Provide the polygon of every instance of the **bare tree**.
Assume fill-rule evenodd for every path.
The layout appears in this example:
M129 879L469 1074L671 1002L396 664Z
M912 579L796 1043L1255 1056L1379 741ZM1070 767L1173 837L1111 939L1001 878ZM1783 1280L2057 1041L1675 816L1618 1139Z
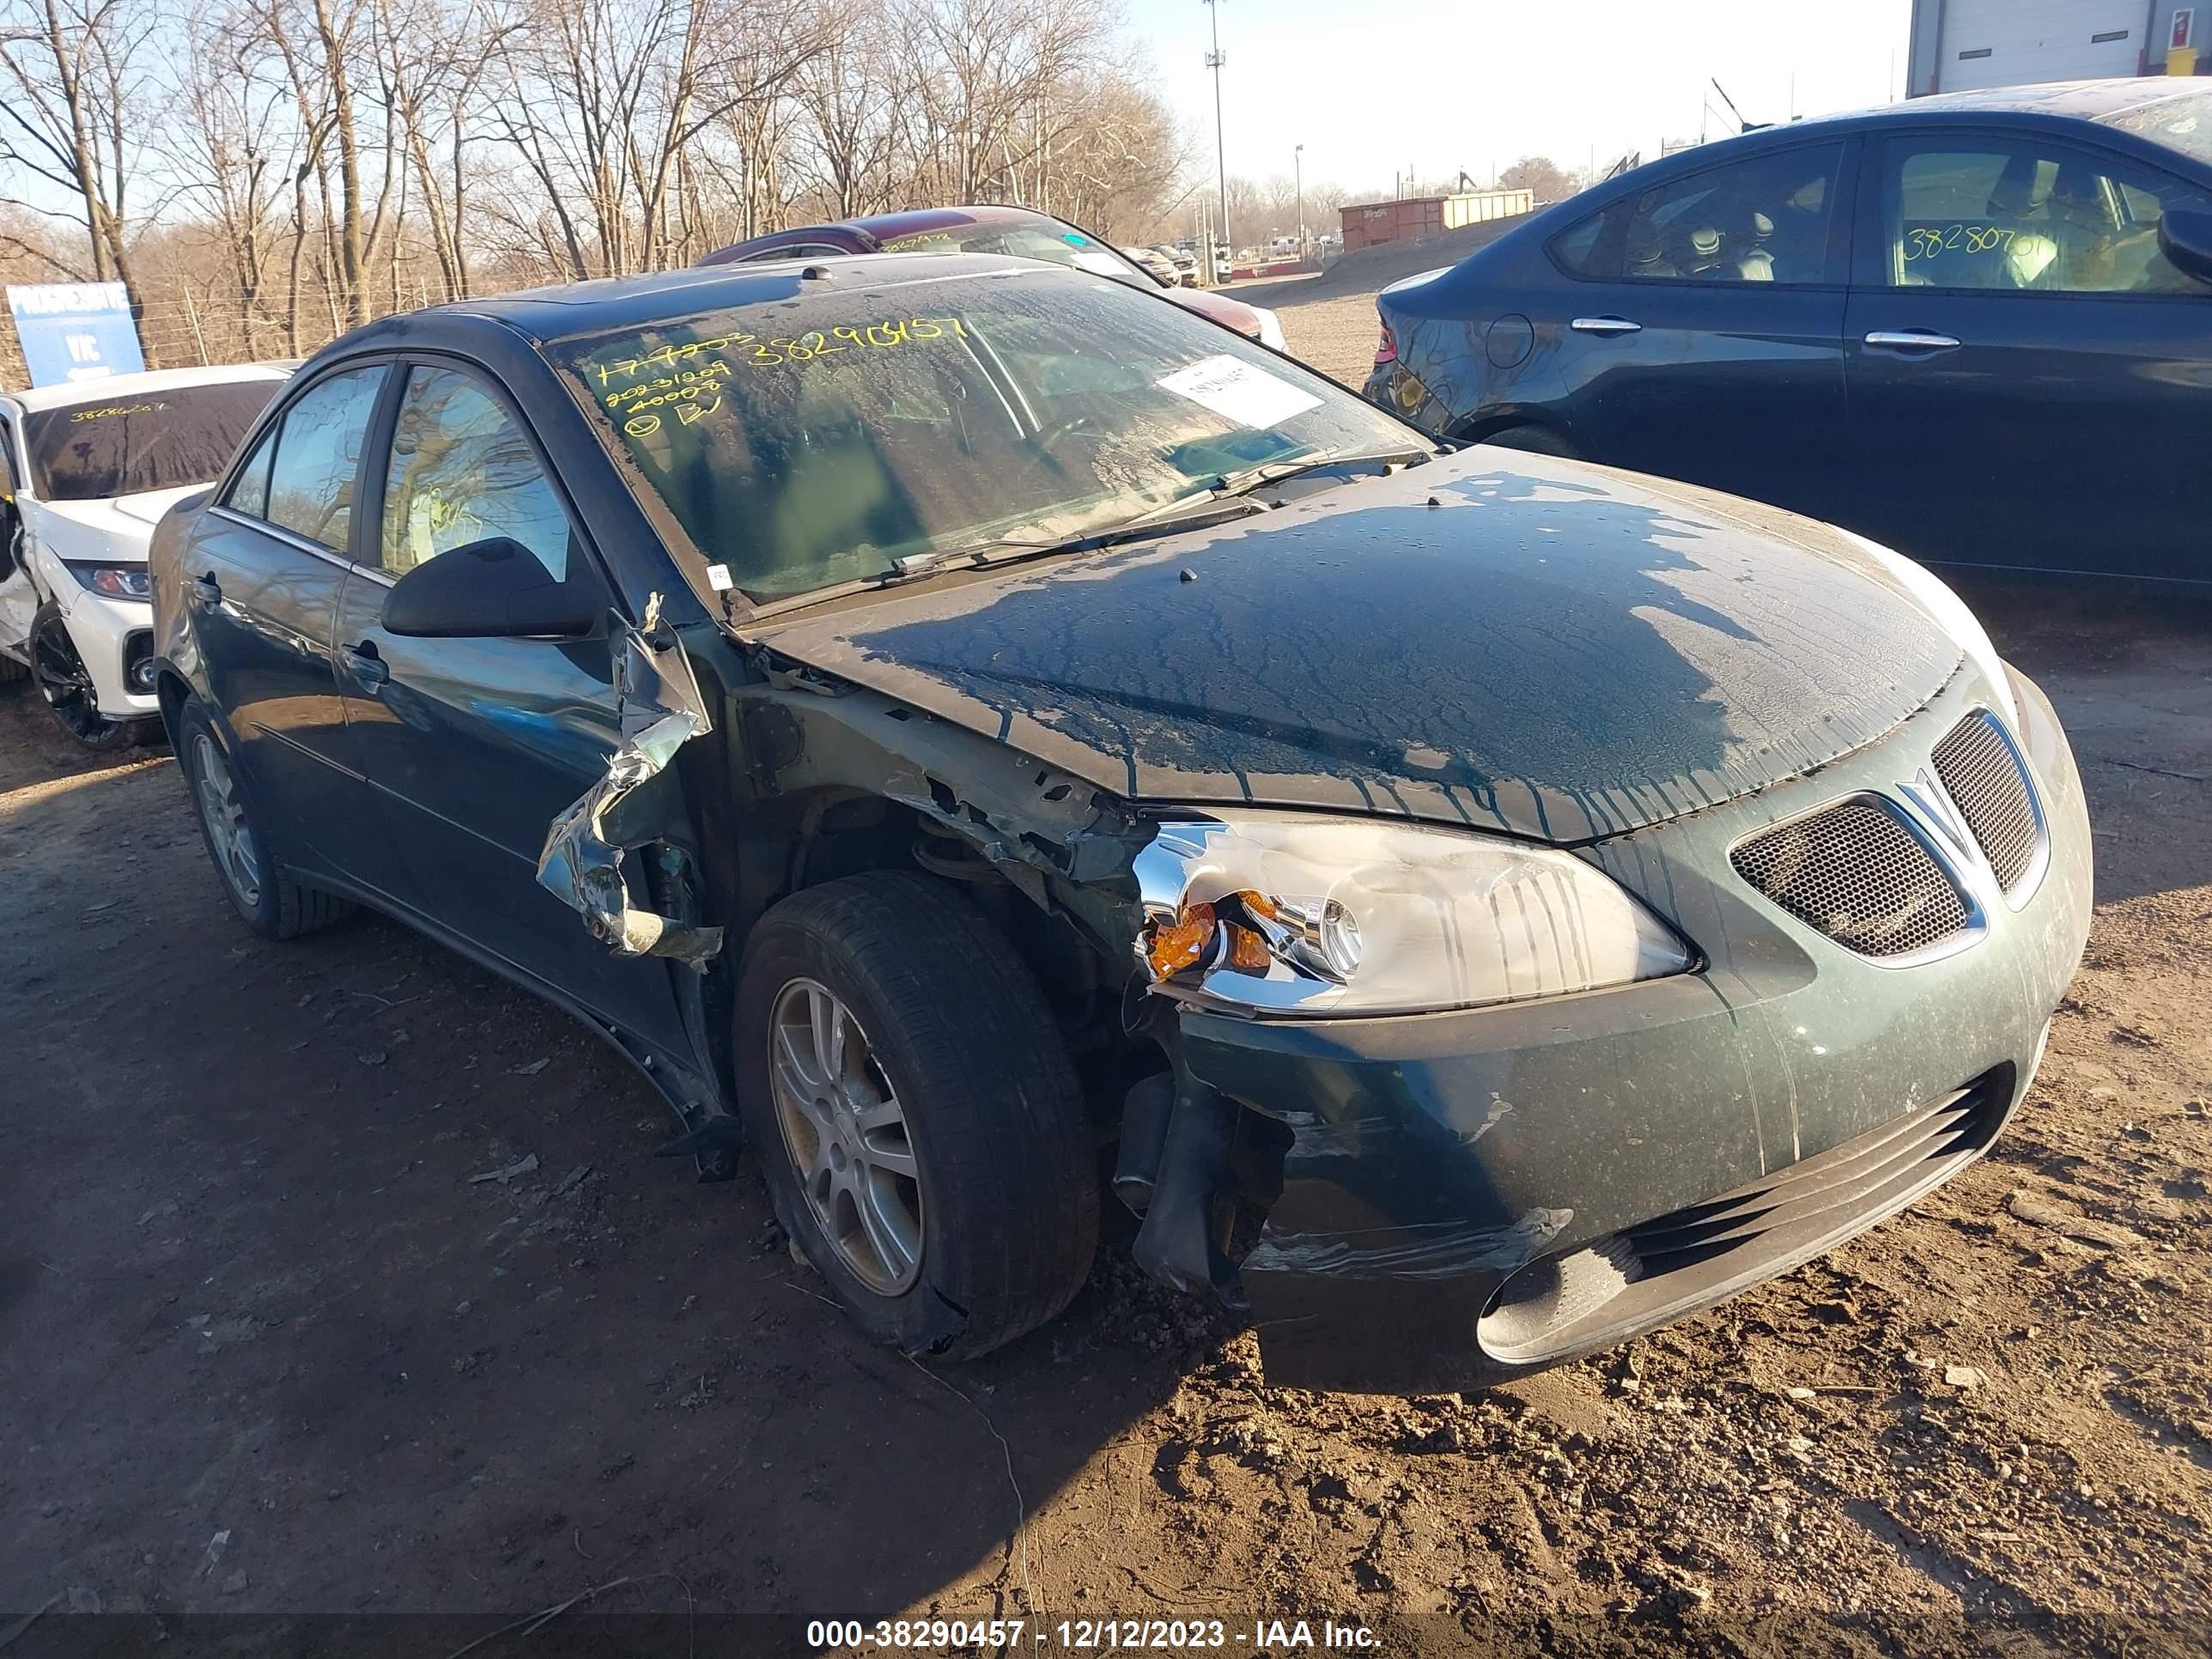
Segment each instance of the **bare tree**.
M1535 204L1542 204L1563 200L1581 188L1583 181L1578 173L1541 156L1524 156L1501 172L1498 179L1498 187L1509 190L1530 189Z
M199 0L181 25L155 21L155 0L0 0L0 161L11 162L0 200L0 253L13 267L131 281L149 355L298 354L374 314L489 289L665 267L808 215L849 216L901 206L996 200L1038 206L1125 240L1185 198L1188 142L1117 37L1115 0ZM38 230L40 216L77 227L76 239ZM155 292L138 296L142 269L155 271Z
M147 74L153 46L154 15L143 0L0 0L0 55L9 91L0 98L0 161L75 204L66 215L83 225L89 262L81 268L55 258L63 274L125 283L136 316L143 313L129 237L130 202L148 137ZM62 216L45 203L11 194L0 202L39 214ZM18 252L36 252L34 245L16 240Z

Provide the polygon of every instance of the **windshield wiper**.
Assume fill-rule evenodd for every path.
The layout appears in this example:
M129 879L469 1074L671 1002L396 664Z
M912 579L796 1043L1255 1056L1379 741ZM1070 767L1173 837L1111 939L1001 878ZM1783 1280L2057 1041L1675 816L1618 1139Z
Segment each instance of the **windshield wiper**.
M1062 538L1000 538L901 560L898 570L877 580L875 586L889 586L963 564L981 567L1040 556L1092 551L1124 542L1266 512L1264 503L1237 497L1226 497L1211 485L1199 493L1182 495L1103 529Z
M1430 459L1428 450L1410 449L1343 453L1328 452L1290 461L1261 463L1217 475L1195 488L1102 530L1061 538L997 538L902 561L899 572L885 580L887 584L967 560L979 565L1041 554L1088 551L1174 529L1188 528L1267 510L1264 503L1246 499L1251 491L1267 484L1334 468L1419 464Z
M794 609L855 592L892 587L958 568L978 568L1027 558L1091 551L1175 530L1194 528L1267 511L1267 504L1249 498L1249 492L1264 485L1333 468L1418 464L1431 458L1427 450L1408 448L1345 454L1328 452L1294 460L1262 463L1218 475L1190 490L1103 529L1066 537L1030 539L1000 538L908 556L897 561L894 570L757 607L761 611Z
M1396 450L1351 453L1328 452L1294 460L1260 463L1218 476L1208 492L1215 498L1240 495L1261 486L1331 469L1395 465L1414 465L1431 459L1429 450L1407 448Z

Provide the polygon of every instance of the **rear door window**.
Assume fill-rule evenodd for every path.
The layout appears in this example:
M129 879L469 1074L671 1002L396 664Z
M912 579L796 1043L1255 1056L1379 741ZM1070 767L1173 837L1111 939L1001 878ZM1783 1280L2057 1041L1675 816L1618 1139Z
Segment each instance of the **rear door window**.
M333 374L305 390L283 413L268 479L264 517L271 523L333 551L344 552L349 540L360 465L369 423L388 369L382 364Z
M1607 270L1602 258L1605 243L1604 233L1610 220L1619 216L1613 209L1592 214L1553 239L1547 246L1556 261L1571 275L1592 279L1617 278L1620 274L1619 260L1612 261L1612 269Z
M268 477L279 428L273 424L264 434L237 473L222 503L237 511L256 518L267 518Z
M1838 143L1764 154L1652 186L1626 204L1626 228L1618 245L1622 275L1632 280L1688 280L1704 283L1820 283L1835 280L1829 269L1830 229L1844 148Z

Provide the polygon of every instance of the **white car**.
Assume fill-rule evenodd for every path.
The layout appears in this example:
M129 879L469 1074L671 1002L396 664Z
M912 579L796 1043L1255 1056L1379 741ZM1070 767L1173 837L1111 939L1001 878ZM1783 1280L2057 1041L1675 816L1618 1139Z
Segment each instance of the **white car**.
M150 372L0 395L0 683L35 677L40 693L70 734L90 749L122 748L159 732L150 652L152 618L146 562L152 530L172 504L216 478L289 373L283 366L246 364Z

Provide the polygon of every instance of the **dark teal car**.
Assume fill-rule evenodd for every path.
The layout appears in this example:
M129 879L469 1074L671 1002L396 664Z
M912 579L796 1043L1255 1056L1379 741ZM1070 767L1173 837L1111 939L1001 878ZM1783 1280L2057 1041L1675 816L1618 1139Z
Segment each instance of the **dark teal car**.
M1766 129L1667 158L1565 201L1450 268L1387 288L1377 301L1383 332L1367 395L1436 434L1583 458L1724 489L1849 526L1927 562L2211 582L2212 466L2212 94L2186 81L2130 80L1926 97L1868 113Z
M1891 1214L1981 1154L2025 1095L2088 927L2092 848L2075 766L2053 712L1939 581L1875 544L1737 498L1481 447L1455 453L1298 365L1123 284L1014 258L916 253L732 266L470 301L370 325L305 364L214 490L164 519L152 553L160 702L222 886L245 926L283 939L374 906L570 1010L634 1061L672 1110L671 1151L715 1177L756 1167L791 1236L867 1332L917 1353L978 1355L1052 1318L1086 1282L1109 1190L1131 1211L1117 1243L1164 1282L1250 1308L1277 1381L1384 1389L1477 1386L1602 1346L1778 1272Z

